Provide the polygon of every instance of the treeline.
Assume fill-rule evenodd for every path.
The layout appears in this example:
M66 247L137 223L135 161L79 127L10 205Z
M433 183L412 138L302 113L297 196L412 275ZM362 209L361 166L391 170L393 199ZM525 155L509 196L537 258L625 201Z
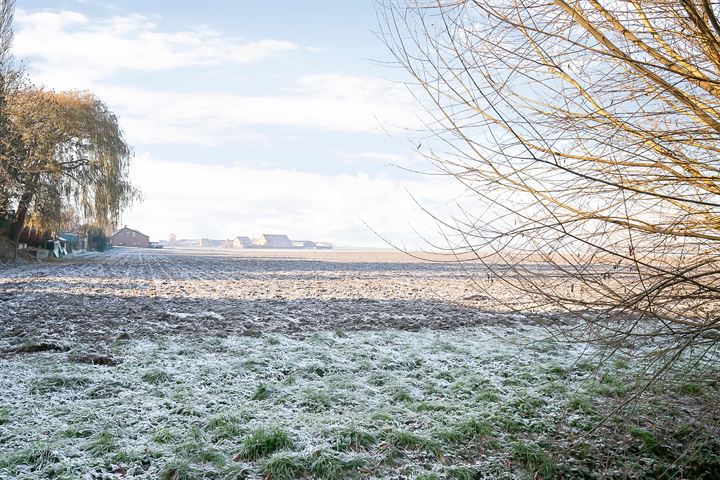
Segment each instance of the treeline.
M132 153L115 114L94 94L84 91L58 92L32 84L13 59L11 49L13 34L12 26L14 1L0 0L0 232L16 243L22 238L38 238L60 229L73 230L92 235L104 234L114 227L120 214L139 194L129 180L129 169Z

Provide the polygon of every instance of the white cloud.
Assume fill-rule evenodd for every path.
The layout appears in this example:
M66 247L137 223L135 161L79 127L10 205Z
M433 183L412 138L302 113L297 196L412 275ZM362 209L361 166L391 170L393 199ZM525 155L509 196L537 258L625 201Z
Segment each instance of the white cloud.
M187 73L192 78L207 70L207 66L249 63L274 54L299 50L298 44L289 41L270 39L246 42L205 27L185 31L163 32L146 17L138 15L117 16L104 19L92 19L80 13L69 11L29 13L21 10L17 14L17 29L14 50L17 56L30 58L31 79L54 89L88 89L95 92L118 113L132 143L182 143L215 144L238 139L256 142L262 135L248 131L250 126L291 127L347 132L381 132L385 129L414 128L421 126L416 115L416 103L405 86L376 77L335 74L315 74L289 78L284 87L258 95L246 95L239 91L219 91L210 83L199 81L193 91L174 92L166 80L161 90L149 88L153 73L179 67L197 67ZM118 86L112 75L125 70L146 71L142 84Z
M332 75L303 77L284 94L248 96L230 92L186 92L154 91L136 88L98 86L95 91L119 113L130 140L139 143L189 143L212 144L248 136L243 130L250 126L293 127L341 132L367 132L378 133L399 128L419 128L420 124L412 96L401 86L377 78Z
M400 155L391 153L371 151L350 153L341 151L337 151L338 157L350 164L362 164L367 162L367 161L379 163L386 165L407 166L411 161L411 157L406 155Z
M244 166L212 166L184 163L158 161L145 154L136 159L133 169L134 181L144 190L145 200L124 216L123 222L149 234L156 240L167 237L172 232L183 238L225 238L237 235L258 235L264 233L287 233L291 238L334 241L340 244L359 246L387 246L370 231L364 222L392 240L404 239L416 242L415 247L423 242L413 231L413 227L433 238L436 227L430 217L419 209L408 192L414 194L422 204L432 209L440 209L453 193L458 194L457 185L433 178L421 177L409 182L402 182L382 176L354 175L326 175L282 169L256 169Z
M17 56L32 58L36 78L56 88L87 88L97 81L125 69L148 71L158 71L181 67L201 65L214 65L222 62L247 63L256 61L274 54L298 50L299 46L292 42L274 39L248 41L228 36L208 28L197 28L189 31L167 32L158 31L157 26L146 17L139 15L117 16L101 20L92 20L80 13L69 11L52 12L48 11L30 13L18 9L16 16L16 32L13 50Z

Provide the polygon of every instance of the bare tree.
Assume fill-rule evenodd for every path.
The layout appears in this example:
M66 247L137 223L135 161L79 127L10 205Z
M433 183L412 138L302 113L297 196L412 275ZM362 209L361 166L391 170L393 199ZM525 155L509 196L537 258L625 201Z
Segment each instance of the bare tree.
M383 37L398 61L412 76L411 86L430 114L424 153L442 173L452 176L468 188L470 203L460 204L456 218L440 218L453 255L479 263L496 274L496 281L515 292L506 305L528 311L563 311L582 320L573 338L593 339L613 350L653 339L643 358L652 364L651 379L663 374L680 357L706 363L717 350L720 331L720 32L716 6L705 0L631 0L624 2L590 0L432 1L382 4Z

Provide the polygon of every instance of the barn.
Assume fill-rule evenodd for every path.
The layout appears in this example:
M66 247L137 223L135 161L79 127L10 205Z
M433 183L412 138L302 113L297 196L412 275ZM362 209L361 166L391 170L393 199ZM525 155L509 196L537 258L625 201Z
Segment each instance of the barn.
M136 247L149 248L150 244L148 236L136 230L128 228L125 226L116 232L111 238L111 244L114 246L125 246Z
M271 234L263 234L257 245L263 248L293 248L293 244L287 235Z
M245 248L249 247L252 243L252 241L249 237L245 236L237 236L232 241L232 247L235 248Z

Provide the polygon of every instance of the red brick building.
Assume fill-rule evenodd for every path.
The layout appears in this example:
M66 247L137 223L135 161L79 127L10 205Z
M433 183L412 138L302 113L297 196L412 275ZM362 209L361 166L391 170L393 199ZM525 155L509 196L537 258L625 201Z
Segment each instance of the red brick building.
M125 227L117 231L111 238L111 244L114 246L125 246L149 248L150 244L148 236L136 230L130 229L125 226Z

